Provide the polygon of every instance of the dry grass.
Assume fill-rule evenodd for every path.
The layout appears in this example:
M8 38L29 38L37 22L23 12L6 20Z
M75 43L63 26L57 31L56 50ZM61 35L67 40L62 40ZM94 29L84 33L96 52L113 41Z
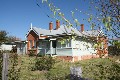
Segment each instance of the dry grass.
M104 80L106 78L106 80L108 80L107 78L113 76L112 80L113 78L114 80L114 75L120 77L118 74L120 74L120 72L117 71L116 70L116 69L120 70L119 68L114 69L114 65L112 64L115 64L115 66L120 66L120 64L115 62L118 59L120 59L120 56L115 56L111 58L107 58L101 59L101 58L86 60L80 61L75 63L65 62L61 60L60 62L60 60L56 61L56 62L53 68L48 71L49 75L47 76L51 77L51 80L54 76L58 76L65 77L66 74L67 76L70 72L69 70L70 66L81 66L83 71L83 75L84 79L86 77L92 79L102 79ZM20 76L20 80L47 80L45 74L48 72L44 71L36 71L38 70L32 71L32 67L34 67L35 59L35 57L30 57L25 55L21 55L20 57L19 55L19 67L21 67ZM115 73L117 72L117 74L113 74L115 71Z
M32 67L34 66L35 61L35 57L21 56L19 56L19 60L21 61L19 61L21 69L20 74L20 80L45 80L45 75L44 77L45 71L32 71Z

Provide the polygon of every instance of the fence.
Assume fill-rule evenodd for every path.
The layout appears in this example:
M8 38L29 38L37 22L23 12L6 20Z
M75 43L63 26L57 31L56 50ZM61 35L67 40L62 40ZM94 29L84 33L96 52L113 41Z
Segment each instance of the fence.
M0 69L0 80L2 80L2 69L3 57L2 53L0 51L0 66L1 64Z
M1 65L0 70L1 68L1 73L0 80L18 80L18 71L17 67L18 63L17 54L15 53L0 53L0 61Z
M92 79L82 78L82 68L81 67L77 67L73 66L74 67L70 67L70 80L90 80Z
M73 80L82 80L81 75L82 77L82 71L81 67L77 67L73 66L75 67L70 67L70 79Z
M3 61L2 74L2 80L8 80L8 61L9 55L6 53L4 53L3 56Z

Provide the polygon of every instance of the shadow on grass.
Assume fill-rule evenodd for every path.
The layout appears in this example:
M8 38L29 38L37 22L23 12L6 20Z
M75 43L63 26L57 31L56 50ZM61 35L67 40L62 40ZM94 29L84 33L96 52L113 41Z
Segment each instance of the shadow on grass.
M64 80L62 79L67 80L94 80L92 79L84 78L80 76L72 75L74 74L70 74L68 75L64 78L66 79L62 78L59 80Z

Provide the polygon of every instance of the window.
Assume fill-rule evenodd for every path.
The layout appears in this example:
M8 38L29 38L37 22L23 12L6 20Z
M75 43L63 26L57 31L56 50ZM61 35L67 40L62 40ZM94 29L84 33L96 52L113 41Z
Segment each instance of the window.
M32 40L29 40L30 46L30 50L32 47Z
M46 42L44 41L42 41L42 46L41 44L42 48L46 48Z
M57 43L57 47L60 48L61 48L61 42L58 41Z
M66 46L65 42L63 45L62 43L62 48L65 48Z
M69 39L59 39L57 42L57 47L60 48L67 48L71 47L71 40Z
M50 45L48 41L40 41L38 45L38 48L50 48Z
M36 40L34 40L34 48L36 48Z
M63 39L61 42L61 47L64 48L67 46L66 41L66 39Z
M39 48L42 48L42 41L40 41L38 45Z
M63 42L62 47L71 47L71 40L67 39L64 39L64 44Z
M71 40L69 39L67 39L66 42L66 44L67 42L66 47L71 47Z

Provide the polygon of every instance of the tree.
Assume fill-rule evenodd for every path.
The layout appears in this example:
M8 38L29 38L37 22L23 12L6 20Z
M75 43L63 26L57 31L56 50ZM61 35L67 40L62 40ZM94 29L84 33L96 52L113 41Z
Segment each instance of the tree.
M111 40L110 43L113 44L108 47L109 54L114 55L120 55L120 41L116 40Z
M71 10L71 14L73 15L71 15L73 19L69 20L65 18L64 14L61 12L59 8L54 5L53 4L51 1L47 0L42 0L42 4L48 4L45 6L48 6L50 10L53 14L54 15L48 14L47 13L43 11L48 17L52 17L52 18L61 20L65 23L66 23L67 26L72 27L75 25L75 26L79 26L81 25L77 18L74 17L74 15L76 12L80 12L86 14L86 16L90 16L89 17L88 19L84 19L89 22L91 26L91 29L94 29L96 26L97 28L103 26L103 28L105 32L106 35L109 36L120 37L120 6L119 8L120 4L120 0L89 0L90 5L89 8L92 12L92 9L94 9L97 11L95 12L97 13L93 14L86 12L84 12L76 8L74 9L76 10ZM41 6L41 5L38 1L40 0L37 0L37 4L40 8ZM84 2L88 0L83 0L83 2ZM58 16L60 17L57 17Z
M115 46L120 49L120 41L116 40L112 40L110 43L113 45L111 46Z
M96 4L98 6L95 6L95 7L98 12L99 13L101 13L97 15L100 19L100 23L101 21L103 25L105 30L106 30L106 35L108 33L109 35L110 30L112 32L114 36L119 37L120 37L120 6L119 8L120 4L120 0L92 0L92 4Z
M4 31L6 30L1 30L0 33L0 46L2 43L9 42L13 42L17 40L20 40L20 38L18 38L15 36L8 36L8 32Z
M13 42L17 40L21 40L22 39L15 37L17 36L8 36L7 39L8 42Z
M0 33L0 45L4 42L8 41L7 40L7 34L8 34L5 30L1 30Z

